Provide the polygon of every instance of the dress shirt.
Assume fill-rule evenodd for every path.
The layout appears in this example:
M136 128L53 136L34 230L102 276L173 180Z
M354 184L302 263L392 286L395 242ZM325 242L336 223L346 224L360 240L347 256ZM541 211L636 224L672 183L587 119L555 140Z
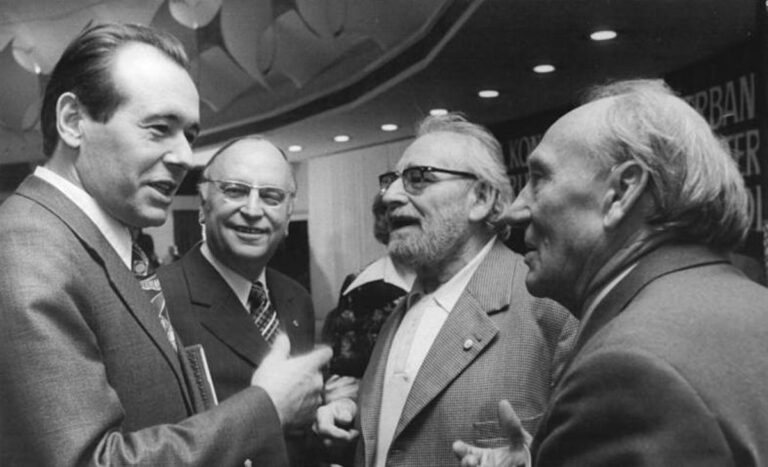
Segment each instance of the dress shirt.
M113 248L127 267L132 269L132 246L133 242L129 228L110 215L98 204L96 200L81 188L47 168L39 165L34 172L34 176L38 177L55 187L74 203L91 220Z
M201 246L201 254L219 273L235 294L246 310L249 310L248 300L252 285L252 281L245 278L225 265L214 256L205 241ZM269 290L266 282L265 267L256 279L261 282L268 297L269 297Z
M406 312L393 340L387 360L379 421L377 444L375 454L375 467L385 467L386 457L393 440L394 434L414 380L420 368L439 332L472 277L491 249L496 239L495 236L482 248L480 252L449 280L430 294L423 295ZM410 297L418 294L419 284L416 284Z

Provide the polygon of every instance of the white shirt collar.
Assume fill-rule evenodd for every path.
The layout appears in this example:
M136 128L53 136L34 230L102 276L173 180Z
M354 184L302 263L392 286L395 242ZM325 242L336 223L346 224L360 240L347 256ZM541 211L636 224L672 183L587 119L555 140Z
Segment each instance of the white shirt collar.
M415 280L415 273L411 270L407 268L399 267L392 261L390 255L385 255L367 266L363 269L343 292L342 295L346 294L350 291L367 283L380 280L400 288L405 291L410 291Z
M234 271L217 259L212 253L206 242L203 242L201 246L201 253L206 260L216 269L238 298L246 309L248 309L248 300L251 289L252 282ZM269 295L269 290L266 282L265 267L260 273L257 280L261 282L268 297Z
M117 253L126 266L131 269L132 240L129 228L110 215L98 204L96 200L81 188L47 168L39 165L35 170L34 175L54 186L60 191L85 213L88 218L92 221Z
M489 253L496 240L495 235L480 251L480 252L449 280L436 289L431 295L435 302L444 310L448 313L453 309L474 274L479 266Z

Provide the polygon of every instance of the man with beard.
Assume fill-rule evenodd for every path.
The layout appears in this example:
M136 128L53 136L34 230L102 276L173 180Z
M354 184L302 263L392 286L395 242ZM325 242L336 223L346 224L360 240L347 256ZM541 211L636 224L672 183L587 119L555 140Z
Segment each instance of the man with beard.
M554 298L582 319L579 337L534 440L532 450L535 466L763 466L768 464L768 397L763 383L768 379L768 290L754 282L732 265L728 254L743 240L749 227L748 195L735 161L701 115L660 81L639 80L618 83L596 89L588 102L565 115L551 127L528 159L530 180L509 211L513 220L526 225L525 240L531 250L525 257L530 268L525 283L533 295ZM464 466L512 466L516 463L497 462L489 452L456 444Z
M417 276L413 289L384 323L362 382L354 431L343 429L357 409L350 401L332 403L318 409L317 431L330 439L351 438L360 432L354 464L360 466L404 466L449 465L456 462L450 445L459 437L490 447L505 439L496 419L499 399L508 399L529 431L536 428L575 325L565 310L551 301L533 298L525 289L524 280L527 270L521 257L500 243L506 229L496 221L514 197L503 163L500 145L488 131L456 114L443 116L427 118L419 127L417 138L405 151L395 171L380 175L380 186L391 227L388 251L393 258L415 269Z

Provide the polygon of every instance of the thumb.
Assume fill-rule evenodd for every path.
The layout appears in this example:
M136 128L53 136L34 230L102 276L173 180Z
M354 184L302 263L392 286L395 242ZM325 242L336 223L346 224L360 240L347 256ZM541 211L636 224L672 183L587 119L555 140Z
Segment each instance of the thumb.
M510 447L514 450L522 450L526 442L530 442L530 435L524 429L519 418L514 410L508 400L500 400L498 410L498 416L502 432L507 436L511 443Z
M282 332L279 332L276 337L272 345L272 348L268 356L273 358L286 359L289 357L291 348L290 341L286 333Z
M323 345L315 349L307 354L300 357L304 361L305 361L308 367L314 369L319 370L325 365L329 362L333 354L331 348L328 346Z

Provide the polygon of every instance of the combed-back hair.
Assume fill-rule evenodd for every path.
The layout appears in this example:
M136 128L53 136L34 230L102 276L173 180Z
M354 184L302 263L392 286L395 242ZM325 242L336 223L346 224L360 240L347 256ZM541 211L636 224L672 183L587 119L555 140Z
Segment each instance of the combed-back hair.
M647 219L648 224L657 231L671 233L676 239L705 244L724 251L732 249L745 239L749 226L748 196L743 178L725 142L715 135L708 123L700 114L676 94L661 80L627 80L596 87L586 95L586 101L609 98L608 109L603 116L601 132L593 154L608 166L616 165L628 160L638 161L650 174L649 189L656 206Z
M467 170L477 176L479 181L496 192L496 198L491 212L486 221L489 227L505 240L509 234L509 224L501 219L502 214L514 200L513 190L505 167L501 144L489 130L483 126L475 123L469 122L463 114L456 112L450 112L443 115L429 116L420 122L417 128L417 137L436 132L450 132L468 137L472 142L472 153L467 155Z
M45 90L41 114L41 125L43 137L43 152L48 156L52 155L59 141L56 119L56 107L58 99L63 93L70 92L74 94L93 120L103 123L108 121L125 98L116 87L112 79L111 68L115 54L124 45L131 42L145 43L161 51L184 69L189 70L189 61L182 45L173 35L148 27L134 24L107 23L89 26L70 42L54 68Z

